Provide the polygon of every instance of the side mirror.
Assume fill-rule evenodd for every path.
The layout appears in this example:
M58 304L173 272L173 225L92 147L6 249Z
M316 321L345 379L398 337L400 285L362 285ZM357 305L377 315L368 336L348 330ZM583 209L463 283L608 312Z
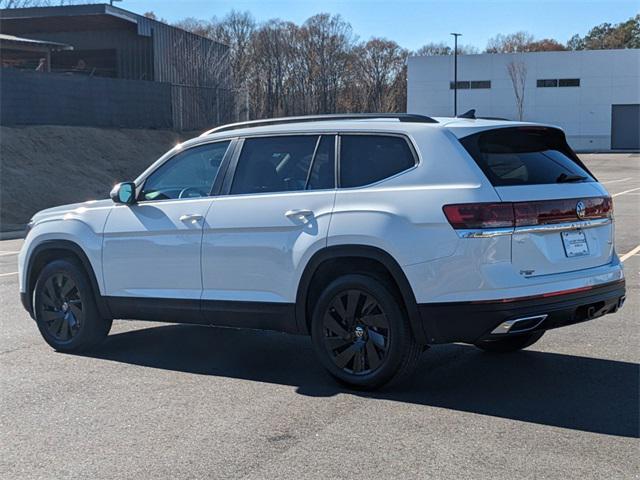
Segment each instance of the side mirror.
M114 203L121 204L125 204L129 205L135 203L135 184L132 182L123 182L115 185L111 191L110 196Z

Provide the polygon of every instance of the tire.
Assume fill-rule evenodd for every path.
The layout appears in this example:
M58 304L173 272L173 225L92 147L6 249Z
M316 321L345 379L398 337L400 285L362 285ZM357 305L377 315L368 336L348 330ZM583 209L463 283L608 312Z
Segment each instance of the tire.
M529 347L535 343L545 334L544 330L532 333L519 335L507 338L495 340L489 340L481 342L475 344L475 346L487 352L496 353L508 353L517 351Z
M313 348L323 366L339 381L357 389L376 389L392 381L398 383L409 376L415 369L422 350L412 334L407 316L401 303L382 282L372 277L358 274L350 274L338 278L325 288L317 302L313 312L311 329Z
M55 350L63 352L78 352L89 349L99 344L107 336L112 324L112 319L103 319L99 314L95 301L94 293L88 276L84 269L76 261L65 259L51 261L42 270L36 282L34 293L34 312L37 326L44 340Z

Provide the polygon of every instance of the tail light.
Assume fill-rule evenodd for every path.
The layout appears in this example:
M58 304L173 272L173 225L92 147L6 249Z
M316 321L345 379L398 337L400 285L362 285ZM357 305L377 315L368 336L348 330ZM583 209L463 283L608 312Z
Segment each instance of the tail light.
M479 203L477 204L465 204L447 205L443 207L444 212L450 224L456 229L498 228L503 227L512 227L514 223L513 203Z
M611 197L600 197L596 198L592 198L586 199L584 201L586 209L586 212L583 218L589 219L608 218L613 218L613 203Z
M447 205L443 207L444 214L454 229L473 229L530 226L606 218L612 218L613 212L611 197L596 197L585 199L551 200L547 201L463 204Z

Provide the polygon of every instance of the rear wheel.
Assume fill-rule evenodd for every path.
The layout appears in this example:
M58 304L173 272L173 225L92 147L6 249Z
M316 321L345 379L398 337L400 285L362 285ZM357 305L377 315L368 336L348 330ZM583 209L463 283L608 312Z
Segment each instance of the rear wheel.
M528 347L536 343L544 334L544 330L527 334L521 334L516 336L495 340L489 340L476 343L475 346L485 351L495 353L507 353L517 351Z
M53 261L45 266L41 272L35 285L34 298L34 311L37 325L41 334L47 343L56 350L66 352L73 352L88 349L100 343L107 335L111 327L112 321L100 318L89 279L82 267L72 260L62 259Z
M324 290L315 307L312 319L312 339L315 351L320 360L330 373L340 381L355 387L372 389L380 387L392 380L397 381L409 375L414 369L422 350L413 337L407 317L399 301L380 281L368 276L352 274L341 277L334 281Z

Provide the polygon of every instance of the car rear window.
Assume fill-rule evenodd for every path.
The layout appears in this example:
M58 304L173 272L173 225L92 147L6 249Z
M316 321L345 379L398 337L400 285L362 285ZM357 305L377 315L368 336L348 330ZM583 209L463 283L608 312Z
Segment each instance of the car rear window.
M471 135L460 139L461 143L483 171L491 183L495 186L526 185L577 182L592 182L596 180L567 144L563 132L557 129L542 127L516 127L490 130Z

